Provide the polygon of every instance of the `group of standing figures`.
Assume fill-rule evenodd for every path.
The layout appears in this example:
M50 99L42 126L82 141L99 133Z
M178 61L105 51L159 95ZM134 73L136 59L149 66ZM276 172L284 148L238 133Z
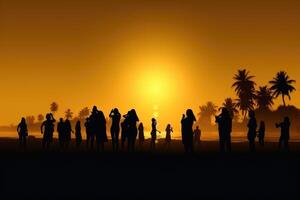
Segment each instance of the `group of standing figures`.
M114 152L119 151L119 136L121 132L120 140L122 149L125 148L125 144L126 142L128 151L134 151L137 138L139 139L139 144L143 145L145 139L143 123L138 123L139 119L135 110L133 109L123 116L123 119L121 123L122 116L117 108L115 108L110 112L109 117L111 118L112 124L110 128L112 147ZM94 149L94 143L96 140L97 150L100 151L104 151L104 144L108 141L106 125L106 120L103 112L99 110L94 106L90 116L86 120L84 125L86 130L86 144L87 148ZM185 152L190 153L194 151L194 145L200 144L201 131L197 125L195 129L193 128L196 121L196 117L191 109L188 109L185 114L183 114L181 122L181 128L182 142ZM221 114L215 117L218 126L220 150L222 152L231 152L232 115L226 108L222 108ZM57 125L57 127L59 145L63 149L68 147L71 140L72 133L75 134L76 142L76 146L78 147L82 144L81 122L77 120L75 127L75 132L72 130L71 122L67 119L64 121L61 117ZM258 129L257 122L254 111L249 111L249 120L247 125L248 129L247 137L249 142L249 148L251 152L255 152L255 140L258 136L259 144L264 146L265 128L266 130L264 121L261 121ZM46 115L46 119L41 126L41 133L43 134L42 145L44 148L48 148L53 140L53 134L55 130L55 123L56 121L51 113ZM283 121L274 125L282 130L279 140L279 148L281 149L288 150L288 146L290 131L290 121L288 117L285 117ZM17 130L19 137L20 145L26 147L26 139L28 135L28 130L26 122L24 118L22 118ZM151 133L150 149L154 151L157 139L157 133L161 133L157 128L157 122L155 118L152 118L151 123L152 128ZM165 143L168 149L171 142L171 135L173 131L172 125L168 124L165 130L166 134Z

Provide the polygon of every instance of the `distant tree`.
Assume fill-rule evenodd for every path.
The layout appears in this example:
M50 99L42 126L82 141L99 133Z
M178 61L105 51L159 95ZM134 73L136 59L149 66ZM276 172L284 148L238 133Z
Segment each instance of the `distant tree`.
M81 110L80 111L78 115L80 119L84 119L89 116L90 112L90 109L87 107L86 107Z
M55 102L54 102L50 104L50 110L54 115L58 110L58 104Z
M276 98L281 95L284 107L286 106L285 97L286 96L288 96L289 100L291 99L290 93L291 93L296 90L295 87L294 87L291 85L297 81L290 79L286 72L282 71L281 71L277 73L275 78L272 78L274 79L268 82L272 85L270 89L272 90L273 94L274 97Z
M25 119L28 125L33 125L35 121L35 117L33 116L27 116Z
M44 120L44 115L40 114L37 116L38 122L43 122Z
M227 109L229 112L232 118L236 117L234 116L237 115L239 111L238 110L236 107L237 107L237 105L232 98L226 98L223 104L223 107Z
M70 120L71 119L73 118L73 111L72 113L71 109L67 109L65 112L65 118Z
M252 80L255 77L248 74L250 72L245 69L241 70L238 70L238 72L234 77L234 82L232 86L235 90L236 94L238 97L236 106L241 110L245 120L245 117L248 111L254 109L255 101L254 103L255 95L255 87L256 83Z
M216 115L217 111L217 106L212 102L207 102L205 105L199 106L200 112L198 113L199 119L210 124L211 122L211 120L212 116Z
M266 86L262 86L264 87L259 87L259 89L260 90L256 91L256 104L259 110L270 110L273 104L274 104L273 100L272 91Z

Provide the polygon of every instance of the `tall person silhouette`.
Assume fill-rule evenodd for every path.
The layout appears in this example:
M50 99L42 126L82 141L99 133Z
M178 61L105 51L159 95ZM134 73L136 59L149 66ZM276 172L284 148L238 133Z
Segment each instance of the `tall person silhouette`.
M76 143L76 147L79 148L82 142L81 126L81 121L80 123L79 119L76 123L75 128L75 133Z
M121 148L124 149L126 140L128 141L128 122L127 115L122 116L124 117L124 119L121 123Z
M53 113L50 113L46 115L46 120L42 123L41 128L41 133L43 134L43 138L42 143L43 148L47 148L47 150L50 146L50 144L53 140L54 124L56 120L54 118L52 114Z
M218 116L216 116L216 122L218 125L219 137L220 151L223 152L227 152L225 151L231 152L231 140L232 124L232 120L229 112L226 108L222 108L222 111L220 115Z
M193 138L193 125L196 120L195 116L192 110L190 109L189 108L186 112L186 116L185 114L183 114L181 122L182 140L182 144L183 142L184 148L186 153L191 153L194 151Z
M17 127L18 137L19 135L19 141L20 147L24 148L25 150L26 148L27 142L28 130L25 118L23 117Z
M157 132L159 132L157 129L157 120L155 118L151 118L153 119L150 121L152 121L151 126L152 127L151 132L151 138L150 149L153 151L155 151L155 148L157 136Z
M93 148L94 140L94 136L91 123L89 116L88 119L87 117L85 122L86 136L86 146L88 149L90 144L92 149Z
M107 142L106 125L106 120L103 112L98 110L96 106L94 106L92 112L91 116L90 116L93 133L94 133L96 137L97 147L97 151L104 151L104 143Z
M111 111L109 116L112 120L112 124L110 130L111 134L112 146L114 152L117 152L119 149L119 142L120 124L121 114L120 114L118 109L116 108Z
M262 146L264 146L265 131L265 123L266 122L262 121L261 120L259 128L258 133L259 144Z
M290 137L290 125L291 125L289 117L285 117L283 122L279 123L276 123L276 127L281 129L281 134L279 140L279 149L281 149L283 143L283 149L284 151L288 151L289 149L288 144Z
M64 148L65 144L65 138L66 138L64 134L65 134L65 124L62 117L61 119L60 117L60 119L57 125L58 139L60 147L60 148Z
M248 131L247 138L248 136L249 146L250 152L254 152L255 150L255 141L257 130L256 131L257 127L257 122L255 117L255 113L252 109L250 112L249 110L249 118L250 118L247 127L248 125Z
M65 122L64 128L65 132L64 135L65 137L64 142L65 148L68 148L70 144L72 138L71 134L75 132L72 129L71 123L70 120L66 119Z
M144 132L144 128L143 123L140 123L138 127L138 134L139 144L141 148L143 144L145 139Z
M135 109L131 109L124 117L129 121L127 121L128 125L128 130L127 134L128 140L128 151L134 151L135 149L135 143L137 136L137 123L139 120L139 119L136 113Z
M173 133L173 129L170 124L168 124L165 130L166 131L166 135L165 142L167 148L169 149L170 147L171 142L172 138L171 140L171 134Z

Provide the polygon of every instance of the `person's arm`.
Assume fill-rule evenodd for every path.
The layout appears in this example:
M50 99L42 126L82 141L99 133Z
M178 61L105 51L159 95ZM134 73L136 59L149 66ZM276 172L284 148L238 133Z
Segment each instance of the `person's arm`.
M41 126L41 134L45 133L43 131L43 129L45 125L44 121Z

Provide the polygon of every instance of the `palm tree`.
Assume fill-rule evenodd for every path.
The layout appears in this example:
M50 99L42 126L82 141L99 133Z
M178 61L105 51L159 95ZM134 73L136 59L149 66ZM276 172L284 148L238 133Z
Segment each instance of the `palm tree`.
M259 89L260 90L256 91L256 103L258 107L258 109L263 110L270 110L273 104L274 104L273 100L272 91L266 86L262 86L264 87L259 87Z
M54 115L58 110L58 104L55 102L54 102L50 104L50 110Z
M273 95L276 99L280 94L282 97L282 99L284 107L286 106L285 97L286 96L288 96L289 100L291 99L290 93L291 93L296 90L295 87L292 86L292 84L296 82L295 80L291 80L287 73L283 71L281 71L277 73L275 78L272 78L274 79L268 82L273 85L269 88L271 89L273 93Z
M250 80L254 78L254 76L249 75L250 72L245 69L241 70L238 70L238 72L233 78L235 82L233 83L232 87L235 88L235 91L238 97L236 106L241 110L244 117L244 119L248 111L253 109L254 107L255 91L255 87L256 83L252 80Z
M205 121L206 122L211 123L211 117L215 115L217 112L217 106L212 102L207 102L205 105L199 106L200 112L198 113L199 119L201 119Z
M80 111L78 115L79 118L82 119L86 118L88 115L89 117L90 111L88 107L86 107L81 110Z
M223 107L227 109L229 112L232 118L234 118L235 115L238 114L239 111L238 111L236 107L237 107L237 105L232 98L226 98L223 104Z
M65 112L65 118L68 119L72 119L73 115L73 111L72 113L71 109L67 109Z

